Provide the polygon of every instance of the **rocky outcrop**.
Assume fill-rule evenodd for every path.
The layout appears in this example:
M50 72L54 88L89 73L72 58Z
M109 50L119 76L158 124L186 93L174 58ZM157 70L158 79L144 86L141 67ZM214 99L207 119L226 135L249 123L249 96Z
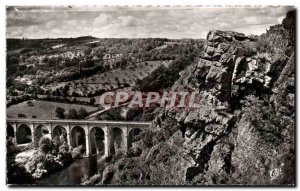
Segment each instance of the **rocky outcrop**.
M199 61L180 73L181 77L173 86L173 90L198 90L201 96L201 109L184 112L178 120L184 130L183 152L190 156L190 165L181 167L186 169L186 181L198 184L253 184L257 185L272 184L293 184L294 179L289 177L289 173L294 174L293 167L294 161L293 156L294 100L294 55L281 52L294 52L291 42L282 50L278 51L280 45L273 47L277 52L271 51L259 51L260 45L263 41L267 41L269 36L273 37L278 35L277 39L283 38L281 43L285 45L286 36L280 36L286 29L277 26L273 35L273 28L269 30L267 35L262 37L248 36L241 33L224 31L210 31L207 36L204 51L200 53ZM256 126L254 122L249 119L240 108L247 107L243 103L249 95L262 99L266 107L266 114L260 109L257 115L260 125L268 125L265 127ZM293 19L288 17L285 28L292 28L293 24L288 23ZM273 120L263 119L264 115L276 115ZM286 173L273 176L272 173L279 170ZM272 128L277 126L282 129L278 131ZM289 30L289 34L295 34ZM278 145L275 149L273 144Z
M240 96L239 93L245 89L251 93L253 90L252 85L257 90L269 90L276 77L273 73L275 68L273 66L271 55L267 53L260 53L256 51L256 42L257 38L250 36L246 36L241 33L222 31L210 31L203 52L201 52L199 61L197 65L190 66L187 70L181 73L182 78L178 80L173 89L182 89L182 87L192 89L200 89L203 94L202 97L208 97L209 100L202 101L209 102L210 99L214 106L229 108L231 98Z
M285 36L287 30L292 30L291 18L286 21L285 28L277 26L281 32L272 34L273 29L268 30L267 35L258 36L247 36L241 33L229 31L210 31L207 36L207 40L204 48L196 62L180 72L180 79L176 81L172 88L175 91L198 91L200 95L200 108L181 111L171 109L160 112L153 122L152 129L143 133L140 141L137 145L142 146L142 154L131 162L136 164L131 169L117 173L113 176L124 174L136 176L135 184L182 184L186 185L191 184L211 185L234 184L266 185L273 184L294 184L294 141L293 137L294 129L294 96L295 92L294 81L295 73L294 62L294 48L291 43L287 43L283 50L279 50L289 37ZM267 44L270 36L283 41L270 50L261 51L260 44ZM147 168L147 173L141 170ZM290 35L295 34L290 31Z
M213 63L209 70L206 80L207 84L211 85L215 84L217 92L220 96L221 100L228 100L231 94L238 95L238 90L242 87L246 87L253 84L268 88L270 87L272 80L272 75L269 75L273 72L271 55L267 53L258 53L256 49L256 42L257 38L250 36L246 36L241 33L221 31L210 31L207 38L207 42L205 46L204 51L201 55L201 59L209 60Z

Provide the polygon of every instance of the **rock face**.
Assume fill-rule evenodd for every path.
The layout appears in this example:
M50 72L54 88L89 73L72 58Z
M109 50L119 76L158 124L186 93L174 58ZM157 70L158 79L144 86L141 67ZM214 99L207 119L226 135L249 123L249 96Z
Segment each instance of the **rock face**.
M143 152L138 158L139 163L135 167L139 169L148 168L147 175L140 176L134 183L139 184L199 184L204 185L237 184L263 185L294 184L295 175L294 168L295 161L294 146L294 96L295 92L294 81L295 72L294 49L293 43L288 43L294 37L292 13L289 13L284 25L277 26L275 33L272 28L263 36L247 36L241 33L226 31L210 31L207 36L207 40L204 49L201 53L197 63L191 65L180 73L181 77L173 86L173 90L184 91L191 90L200 92L200 108L183 111L166 110L160 113L153 122L152 130L144 132L139 144L142 148ZM280 41L268 47L274 37ZM261 49L263 43L266 49ZM282 50L281 44L286 44Z
M190 111L184 121L187 131L184 148L190 151L196 161L194 166L188 168L186 176L193 182L201 184L252 184L256 185L271 184L293 184L294 179L289 176L294 177L293 165L294 161L293 156L294 102L294 54L284 55L288 57L282 64L282 71L277 65L279 55L269 52L259 52L256 48L258 38L248 37L239 33L220 31L209 31L205 48L198 63L182 73L182 78L175 84L174 89L183 89L186 84L181 82L189 80L195 83L188 88L198 89L202 96L201 101L202 107L196 111ZM275 149L271 143L263 141L264 137L261 132L260 125L256 125L248 120L240 109L242 103L250 94L265 100L272 112L280 119L276 126L282 126L281 136L285 137L283 142ZM270 175L274 169L280 169L283 173L277 176ZM263 111L257 115L263 117ZM286 120L286 125L279 125ZM194 174L190 173L189 169L193 169ZM271 132L275 129L267 129ZM275 136L276 140L281 138Z
M212 61L211 67L209 68L206 78L206 83L210 85L214 85L220 100L225 100L232 94L236 95L239 88L244 86L248 86L254 84L258 84L268 88L270 87L272 80L272 63L271 56L267 53L258 53L255 46L256 46L257 37L249 37L241 33L221 31L210 31L207 38L207 42L205 46L204 51L201 56L202 59ZM202 66L203 60L200 60L198 65ZM206 67L206 63L204 67Z
M257 185L270 184L294 184L294 178L294 133L294 71L294 48L290 42L294 35L291 12L285 20L287 27L282 26L278 29L284 34L288 30L289 36L281 42L287 44L286 49L276 52L258 51L262 38L258 37L249 37L239 33L223 31L210 31L207 36L207 40L204 50L201 54L199 62L180 74L182 78L174 85L174 89L192 88L199 91L201 95L201 108L196 111L190 111L184 121L186 129L184 148L190 151L196 161L194 166L187 168L187 177L193 182L201 184L253 184ZM248 99L249 95L262 99L267 106L265 111L257 110L258 124L248 119L247 111L256 110L257 106L246 106L240 103ZM275 136L271 143L266 137L271 136L275 128L282 128L279 132L280 136ZM271 113L269 117L273 115L275 119L266 122L260 118ZM286 172L273 176L274 169ZM272 36L273 30L269 30L266 36ZM190 173L189 169L193 169L194 174ZM283 60L279 58L283 56L287 58ZM283 142L277 143L283 137ZM276 142L278 148L273 148ZM276 44L271 48L277 49ZM264 136L264 131L269 132ZM282 54L285 50L288 54ZM243 107L252 109L243 109Z

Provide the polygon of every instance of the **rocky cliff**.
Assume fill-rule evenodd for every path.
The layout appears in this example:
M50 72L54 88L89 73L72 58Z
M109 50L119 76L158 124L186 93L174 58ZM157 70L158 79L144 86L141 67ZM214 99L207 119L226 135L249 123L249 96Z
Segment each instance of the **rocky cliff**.
M132 150L132 155L118 161L104 170L102 183L119 184L166 184L170 185L181 184L219 185L226 184L272 185L285 184L291 185L295 183L294 118L295 111L294 104L295 87L294 82L295 74L294 45L295 34L294 30L295 20L295 12L289 12L282 25L273 26L264 34L260 36L247 36L241 33L215 30L208 33L204 51L200 53L199 61L191 65L180 73L181 77L173 86L173 90L191 90L198 91L201 96L201 107L180 112L173 109L163 111L154 120L152 128L141 134L141 140L135 143ZM141 154L134 155L136 148L142 150Z

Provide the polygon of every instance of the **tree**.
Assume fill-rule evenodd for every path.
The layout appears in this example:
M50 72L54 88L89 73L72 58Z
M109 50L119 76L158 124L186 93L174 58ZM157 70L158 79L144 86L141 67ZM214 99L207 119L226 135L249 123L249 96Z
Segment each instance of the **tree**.
M78 119L83 119L87 117L88 116L88 112L83 108L80 108L78 112Z
M77 110L74 109L70 109L66 117L68 119L78 119L78 115Z
M39 150L45 153L49 153L52 149L53 148L52 143L50 139L46 137L42 137L39 142Z
M103 50L99 49L96 49L95 54L99 59L100 60L102 60L104 55L104 54Z
M84 49L84 53L86 56L91 54L92 50L89 46L88 48L86 48Z
M20 118L24 118L28 117L24 114L20 113L19 115L18 113L18 117Z
M59 153L64 154L68 153L69 152L69 148L68 144L64 142L63 144L59 146Z
M131 121L133 121L137 119L139 115L140 116L141 116L143 112L143 109L138 107L134 108L132 108L128 109L126 116L126 120Z
M80 146L75 148L71 151L72 157L73 158L75 159L82 158L82 148L83 150L82 145L80 145Z
M68 85L65 85L62 92L63 92L63 96L67 96L68 94L69 89L70 89Z
M56 117L60 119L64 119L65 117L65 109L60 107L57 107L55 113L56 111Z
M94 97L93 97L91 98L90 99L90 104L93 105L94 105L96 101Z
M96 114L95 119L98 120L111 120L111 117L109 115L105 114L98 114L100 113Z

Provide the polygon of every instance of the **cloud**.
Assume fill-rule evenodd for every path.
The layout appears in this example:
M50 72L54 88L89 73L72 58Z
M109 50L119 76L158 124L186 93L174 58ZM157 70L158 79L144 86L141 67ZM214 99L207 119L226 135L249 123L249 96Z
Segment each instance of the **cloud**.
M138 26L139 24L138 18L137 20L135 17L131 16L121 16L117 18L121 21L121 25L124 27L131 27Z
M65 24L69 26L75 26L79 23L75 20L68 20L64 21L64 25ZM86 24L85 21L81 21L85 24L84 25Z
M103 14L103 13L101 14L97 17L94 19L93 24L96 25L105 25L112 21L112 16L107 14Z
M148 19L161 17L163 16L163 13L158 11L150 11L146 13L146 18L150 18Z
M24 37L31 38L41 38L74 37L79 36L92 35L97 37L108 38L112 37L117 38L140 38L155 37L178 38L205 38L208 31L214 29L238 31L247 34L253 33L258 35L264 32L269 26L281 23L286 14L293 7L226 7L228 8L212 7L208 8L204 7L166 8L142 7L144 8L120 7L72 7L72 9L63 6L55 7L51 6L33 7L20 6L16 7L7 7L7 32L6 34L8 38L20 38Z
M46 29L50 29L54 27L56 25L56 21L51 21L45 24Z

